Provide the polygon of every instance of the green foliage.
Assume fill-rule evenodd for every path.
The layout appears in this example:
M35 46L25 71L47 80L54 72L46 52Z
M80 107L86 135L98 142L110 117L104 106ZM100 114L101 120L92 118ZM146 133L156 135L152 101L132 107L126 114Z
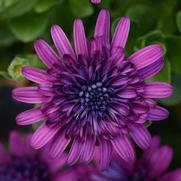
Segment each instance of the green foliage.
M3 7L5 8L1 8L0 12L0 16L2 20L3 19L12 18L20 16L30 11L37 2L39 0L16 0L14 3L13 0L7 0L11 3L7 3L9 4Z
M63 0L39 0L37 4L36 4L34 8L35 12L40 13L42 13L48 10L54 6L58 4L64 3L63 2Z
M37 56L33 54L28 54L24 55L19 55L14 58L8 68L8 72L10 76L13 80L20 80L24 79L22 73L22 68L26 66L31 66L35 67L42 68L44 67L42 63L38 60Z
M45 14L36 14L38 15L32 14L27 14L23 19L18 17L18 18L13 19L9 22L9 26L12 32L15 36L15 37L23 42L28 42L32 41L37 38L43 33L46 28L48 24L48 16ZM30 22L32 23L29 23Z
M93 9L91 5L88 0L84 1L86 0L78 0L80 1L76 0L69 0L69 2L70 8L73 14L78 17L86 17L91 15L92 13L93 15Z
M179 12L178 13L176 19L177 26L180 33L181 33L181 11Z

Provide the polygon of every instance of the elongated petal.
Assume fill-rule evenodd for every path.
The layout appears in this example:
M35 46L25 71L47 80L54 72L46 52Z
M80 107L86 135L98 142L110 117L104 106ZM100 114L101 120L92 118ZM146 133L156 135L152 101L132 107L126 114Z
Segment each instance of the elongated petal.
M64 151L69 143L70 141L70 139L66 139L64 134L59 134L61 135L54 137L56 138L52 140L51 148L50 150L50 154L53 156L51 157L56 157L61 156Z
M173 152L171 147L167 146L164 146L159 149L154 151L153 155L150 158L148 166L149 166L149 171L150 169L149 175L154 178L154 177L158 177L159 176L166 171L166 170L169 166L171 162L173 153L171 152Z
M145 149L149 148L151 143L151 136L147 129L143 126L145 125L139 124L134 124L133 122L130 126L130 134L133 139L140 148Z
M84 162L88 162L92 160L94 155L95 148L95 144L93 139L87 139L84 143L82 147L80 157L80 161Z
M2 143L0 141L0 164L4 164L8 162L9 161L9 157L8 154L7 154L5 149L4 148Z
M164 66L164 62L163 58L161 58L151 64L148 65L138 70L138 73L143 80L148 79L151 77L152 77L158 73L163 67Z
M55 135L58 132L59 128L60 127L52 128L48 127L44 122L36 131L33 135L31 141L32 148L33 146L36 149L38 149L42 147L48 143Z
M80 55L82 55L86 57L88 56L88 52L87 43L84 27L82 21L80 19L76 19L74 22L74 29L73 33L74 37L74 41L75 49L77 56Z
M45 115L43 115L43 114L40 109L41 108L35 108L28 110L21 113L16 117L17 124L22 125L30 125L39 121L45 119Z
M133 147L133 146L130 141L128 137L124 135L122 135L116 138L112 141L112 144L115 150L120 157L127 162L133 162L135 159L135 153Z
M133 54L129 57L128 56L128 60L132 62L136 67L139 70L152 64L159 60L163 57L164 52L163 48L159 45L155 45L157 44L153 45L150 45L139 50Z
M27 103L42 103L45 99L45 97L40 94L38 87L24 87L22 88L18 88L14 89L12 93L14 98L18 101L24 102Z
M21 156L25 154L25 141L24 141L19 133L15 131L13 131L10 133L9 142L10 151L13 155L17 156Z
M103 140L100 140L98 148L97 158L96 161L97 159L99 169L103 170L103 169L107 168L110 163L112 156L112 146L110 142L106 140L102 139Z
M96 24L95 30L94 37L104 37L102 38L106 41L104 42L109 42L110 30L110 16L109 11L104 9L105 10L101 10L98 17Z
M145 84L145 89L144 96L148 98L164 98L172 95L173 93L173 89L171 85L167 83L161 82L150 82Z
M159 181L180 181L181 179L181 168L178 169L174 171L172 171L166 174L159 179Z
M22 74L28 79L34 82L39 84L47 82L50 80L49 76L46 71L36 68L27 66L26 68L25 66L22 70Z
M127 99L136 97L137 96L136 92L134 88L127 88L123 90L119 93L119 96L122 98L127 98Z
M152 109L148 112L148 116L147 119L150 120L156 121L159 120L157 121L165 119L169 116L169 112L164 108L159 106L156 106L156 107Z
M118 47L120 47L124 48L126 44L129 33L130 25L130 19L127 17L122 17L118 23L117 28L116 26L115 32L113 36L112 45L112 50L113 50Z
M74 142L72 146L68 156L67 163L71 165L75 164L78 160L80 156L80 145L78 141L76 140L74 140Z
M42 61L48 68L51 68L53 64L56 64L54 63L59 64L60 62L60 61L58 57L51 47L43 40L39 39L41 40L37 40L34 44L34 47L36 52L38 56Z
M51 35L55 45L60 55L63 56L65 54L69 54L73 59L75 56L75 55L71 45L67 37L64 32L61 28L61 27L57 25L53 25L51 29Z
M110 58L109 57L110 60L108 61L111 61L116 64L119 65L121 65L122 61L124 60L125 56L123 48L117 47L119 48L116 48L114 52Z

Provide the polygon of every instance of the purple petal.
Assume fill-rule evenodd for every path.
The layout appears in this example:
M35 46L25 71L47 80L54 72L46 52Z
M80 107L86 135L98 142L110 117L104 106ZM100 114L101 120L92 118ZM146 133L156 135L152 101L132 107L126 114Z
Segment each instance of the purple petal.
M156 149L152 151L152 154L148 163L148 165L150 172L149 170L149 175L154 178L159 176L166 171L166 170L169 166L171 162L172 158L173 152L172 148L168 146L163 146L159 149Z
M95 156L97 156L97 160L99 169L104 170L102 169L106 169L109 165L112 157L112 146L110 142L106 140L102 139L99 141L98 154Z
M48 68L51 68L54 63L59 64L60 62L59 58L53 50L45 41L40 39L41 40L37 40L34 45L35 50L38 56L42 61Z
M173 93L173 89L171 85L167 83L161 82L147 82L149 83L145 83L145 89L144 96L147 98L164 98L172 95Z
M34 82L39 84L47 82L50 80L49 76L46 71L36 68L27 66L26 68L25 66L22 70L22 74L28 79Z
M163 58L161 58L159 59L153 63L146 66L138 70L138 73L139 75L143 80L148 79L151 77L152 77L158 73L163 67L164 66L164 62Z
M148 113L148 115L147 119L149 120L153 120L154 121L166 119L169 115L169 112L164 108L159 106L155 106L157 107L151 109Z
M111 61L116 64L119 65L121 65L122 61L124 60L125 56L123 48L117 47L119 48L116 48L114 52L110 58L109 57L109 61Z
M123 98L127 98L128 99L133 98L137 96L135 89L130 87L131 88L127 87L126 89L122 90L119 94L120 97Z
M25 149L25 142L19 133L15 131L12 131L10 134L9 139L9 143L10 151L13 155L17 156L21 156L24 155L26 150Z
M24 87L22 88L17 88L13 90L12 94L14 98L18 101L19 101L27 103L41 103L46 100L45 97L40 94L38 87Z
M133 148L133 144L132 146L130 139L129 140L128 136L124 135L122 135L118 137L113 140L112 139L112 144L115 150L120 157L127 162L133 162L135 159L135 153Z
M98 4L102 1L100 0L91 0L91 2L95 4Z
M122 17L118 23L117 28L116 26L115 32L113 36L112 45L112 50L114 51L115 48L120 47L124 48L126 44L129 33L130 25L130 19L127 17Z
M2 143L0 143L0 164L3 164L8 162L9 161L9 157L8 154L7 154L5 149L4 148Z
M76 140L74 140L74 142L72 146L68 156L67 163L71 165L75 164L78 160L80 156L80 143Z
M159 181L181 181L181 168L180 168L178 169L177 169L166 174L159 179Z
M149 66L150 65L156 62L162 58L164 53L164 52L163 48L159 45L154 44L156 45L151 45L141 49L136 52L129 57L128 56L128 60L132 62L136 67L139 70Z
M90 162L93 158L95 150L95 143L93 139L88 139L83 143L80 156L80 161L85 162Z
M31 141L32 148L33 146L36 149L38 149L42 147L48 143L55 135L58 132L59 128L60 127L52 128L48 127L44 122L36 131L33 135Z
M44 160L46 159L46 162L49 166L50 171L51 169L51 173L56 174L60 169L61 168L65 166L67 159L67 155L63 154L55 159L52 159L52 158L49 153L50 152L46 152L46 158ZM48 160L47 158L48 156Z
M61 135L54 137L56 138L52 140L51 148L50 150L50 154L53 156L51 157L56 157L61 156L64 151L69 143L70 141L70 139L66 139L64 134L59 134Z
M76 19L74 22L74 29L73 33L74 37L74 41L75 49L77 56L80 55L84 55L86 57L88 56L88 52L87 43L84 27L82 21L80 19Z
M28 110L21 113L16 117L17 124L22 125L30 125L46 118L41 111L40 108L35 108Z
M130 134L133 139L140 148L144 149L148 149L150 147L151 141L151 136L147 129L143 126L145 125L131 123L130 126Z
M110 32L110 16L109 11L104 9L105 10L101 10L98 17L96 24L94 36L95 38L98 37L104 37L102 38L106 41L104 42L109 42Z
M64 54L68 54L73 58L75 58L75 55L71 45L67 37L61 27L57 25L53 25L51 29L51 35L55 45L60 55L63 56Z

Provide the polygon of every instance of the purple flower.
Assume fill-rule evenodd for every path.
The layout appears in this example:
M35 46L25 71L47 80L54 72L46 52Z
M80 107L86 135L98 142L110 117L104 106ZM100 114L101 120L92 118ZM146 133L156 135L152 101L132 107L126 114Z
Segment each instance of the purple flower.
M50 32L58 54L43 40L39 40L35 42L35 49L38 56L47 67L47 71L36 68L30 67L23 68L22 73L28 79L38 84L38 87L32 87L18 88L13 91L13 96L16 100L27 103L40 105L33 109L23 112L17 116L17 123L20 125L29 125L44 120L40 127L36 131L33 136L31 142L32 146L37 149L43 147L49 142L51 146L50 152L53 157L60 156L69 144L71 147L68 156L68 164L74 164L78 159L82 162L88 162L92 160L96 149L98 149L100 154L100 168L106 167L111 158L112 150L115 150L120 157L127 161L133 161L135 156L131 138L143 149L147 149L150 145L151 137L144 125L148 120L157 121L167 118L168 114L167 110L159 106L150 98L164 98L172 95L172 88L170 84L159 82L145 82L145 80L153 76L161 70L164 63L163 56L164 52L160 45L151 45L143 48L130 56L126 57L124 51L130 27L130 20L126 17L121 18L116 28L111 42L110 39L110 16L108 10L102 10L98 17L93 38L87 41L83 24L80 19L75 19L74 24L73 33L75 53L67 37L59 25L53 25Z
M7 153L4 148L1 142L0 145L0 181L29 181L27 180L36 181L60 181L63 175L58 171L64 164L66 160L66 156L62 155L61 157L54 159L52 159L48 153L48 149L46 149L34 150L30 145L31 134L26 135L26 137L21 137L19 133L14 131L12 131L9 138L9 145L10 153Z
M160 146L160 141L159 137L154 137L152 141L152 145L149 149L145 151L140 160L135 160L135 162L133 163L127 163L122 160L118 159L116 159L112 161L109 168L105 170L100 174L93 174L92 179L92 180L97 181L150 181L180 181L181 179L181 168L175 170L170 172L166 172L169 166L172 159L173 151L171 147L167 145Z
M95 4L98 4L102 1L100 0L91 0L91 2Z

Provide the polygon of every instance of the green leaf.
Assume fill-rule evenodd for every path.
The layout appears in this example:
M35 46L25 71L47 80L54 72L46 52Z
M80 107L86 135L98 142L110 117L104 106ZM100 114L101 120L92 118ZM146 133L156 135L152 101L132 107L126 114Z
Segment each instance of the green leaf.
M163 69L156 75L150 79L148 80L151 81L157 81L166 82L170 83L171 81L171 66L169 61L167 60L165 60L165 64Z
M0 17L1 19L12 18L20 16L30 11L36 3L39 0L19 0L15 3L11 4L12 5L5 8L0 9Z
M146 33L148 34L143 35L137 39L136 43L134 47L135 50L137 50L146 46L150 44L156 44L154 43L162 44L165 49L166 49L164 45L165 43L165 35L159 30L155 30L153 31Z
M34 40L42 34L46 28L48 23L48 19L47 15L42 14L34 15L29 14L23 17L24 18L20 17L15 19L13 19L9 22L9 26L12 32L15 36L18 39L24 42L29 42Z
M20 80L24 79L21 70L22 72L22 68L26 66L31 66L40 68L44 68L44 66L40 61L35 54L29 54L27 55L19 55L14 58L8 68L8 72L10 76L13 80Z
M13 34L10 30L8 26L6 25L8 24L2 24L0 27L0 46L6 46L10 45L17 40Z
M16 2L20 0L0 0L0 9L2 9L10 6L16 3L18 3Z
M64 1L62 0L39 0L35 7L34 8L35 12L40 13L44 12L48 10L52 7L57 4L60 4Z
M131 20L139 25L140 29L140 31L143 33L141 34L145 33L151 29L152 29L155 23L155 19L156 19L154 14L153 14L152 10L148 5L140 4L135 4L131 6L130 6L126 12L126 16L130 17Z
M5 71L0 71L0 77L2 77L8 79L10 78L9 74Z
M179 12L178 13L176 17L176 21L179 32L181 33L181 11Z
M74 15L78 17L83 17L81 18L89 16L92 14L93 14L93 9L91 5L88 0L69 0L70 9Z
M179 36L169 36L171 37L167 37L166 40L167 51L167 55L169 59L171 64L172 72L181 74L181 59L180 61L181 53L181 37Z
M165 105L170 106L181 103L181 82L180 84L181 80L181 75L174 75L176 76L172 76L172 85L174 89L174 92L172 96L166 99L162 100L160 100L161 103Z

